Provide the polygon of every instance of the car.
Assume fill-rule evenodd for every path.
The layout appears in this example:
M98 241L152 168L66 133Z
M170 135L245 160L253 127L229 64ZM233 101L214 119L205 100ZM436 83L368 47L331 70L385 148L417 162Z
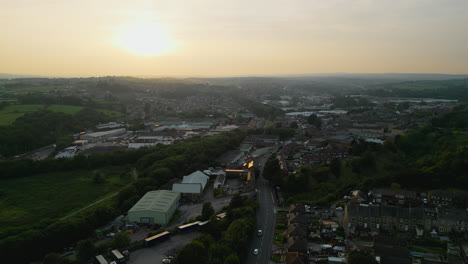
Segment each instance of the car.
M162 261L162 263L166 264L170 264L172 261L172 259L166 258L165 257Z
M260 228L257 233L258 236L262 236L263 232Z
M341 207L336 207L337 212L338 211L342 211L344 209Z
M111 237L111 238L115 237L116 234L112 232L112 233L107 234L107 237Z
M253 253L254 255L258 255L259 253L259 249L254 249Z

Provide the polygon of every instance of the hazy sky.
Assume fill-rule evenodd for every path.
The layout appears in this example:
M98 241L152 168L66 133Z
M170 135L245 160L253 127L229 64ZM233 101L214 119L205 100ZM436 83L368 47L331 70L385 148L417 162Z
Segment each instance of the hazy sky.
M468 73L468 0L391 0L387 1L347 0L246 0L161 0L0 0L0 72L54 76L90 76L113 75L162 76L218 76L329 73L339 72L364 73L399 72L406 73Z

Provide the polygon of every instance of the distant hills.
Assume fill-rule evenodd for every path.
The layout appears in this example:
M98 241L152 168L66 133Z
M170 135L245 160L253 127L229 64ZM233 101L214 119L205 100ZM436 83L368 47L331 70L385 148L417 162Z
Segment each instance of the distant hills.
M0 73L0 79L7 79L24 78L40 78L45 76L33 75L15 74Z

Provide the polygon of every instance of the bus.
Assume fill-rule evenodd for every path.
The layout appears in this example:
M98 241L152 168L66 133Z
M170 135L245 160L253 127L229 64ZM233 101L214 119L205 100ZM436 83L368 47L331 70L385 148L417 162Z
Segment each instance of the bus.
M168 239L170 234L170 233L166 231L151 237L145 239L145 246L150 247L148 246L152 246L159 242L162 242Z
M200 221L195 221L197 222L194 222L184 225L178 227L179 231L182 232L186 232L196 229L200 228L199 227L199 225Z
M99 255L94 258L96 259L95 263L100 264L108 264L107 260L101 255Z
M122 254L116 249L115 249L113 250L112 251L112 255L115 261L117 261L117 263L125 263L126 261L126 260Z

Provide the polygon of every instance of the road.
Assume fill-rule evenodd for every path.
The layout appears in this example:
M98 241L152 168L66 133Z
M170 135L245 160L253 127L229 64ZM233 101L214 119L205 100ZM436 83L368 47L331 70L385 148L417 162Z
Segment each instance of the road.
M248 264L260 264L269 263L270 259L275 229L276 211L274 203L274 199L272 189L269 183L269 181L263 178L263 168L270 154L267 148L268 153L265 158L262 154L256 161L260 163L260 174L257 180L258 199L260 206L257 215L257 229L249 249L247 261ZM259 237L257 234L258 229L262 229L263 235ZM259 255L253 255L254 249L259 249ZM272 150L276 152L276 149Z

